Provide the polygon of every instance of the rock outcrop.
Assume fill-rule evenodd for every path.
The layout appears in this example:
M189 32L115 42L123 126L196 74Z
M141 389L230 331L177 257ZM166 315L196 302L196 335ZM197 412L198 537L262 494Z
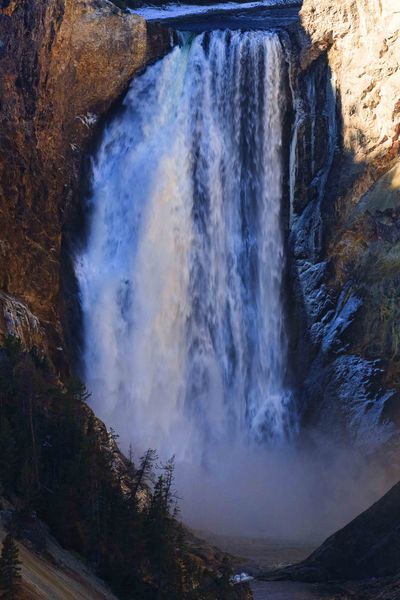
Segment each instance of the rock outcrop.
M304 48L301 59L303 70L325 50L338 97L342 126L342 137L343 151L350 155L351 161L362 169L363 163L381 159L395 158L398 154L400 127L400 70L399 61L400 39L400 14L397 0L353 0L335 1L305 0L301 13L301 24L309 39L309 44Z
M301 12L301 48L295 93L296 123L292 154L292 199L291 242L296 295L304 326L296 331L295 353L299 356L306 343L310 348L307 378L302 388L306 419L326 426L330 433L337 427L359 445L381 445L392 436L400 411L400 314L399 310L400 268L400 162L399 153L400 115L400 16L397 0L305 0Z
M390 490L385 496L342 529L331 536L303 562L283 569L270 576L271 579L290 579L314 582L321 582L331 580L339 580L362 579L387 576L397 574L400 569L400 548L399 544L400 522L400 482Z
M55 363L63 363L64 340L61 316L64 310L60 293L61 252L64 227L76 206L79 173L83 155L96 129L95 124L125 89L131 77L148 63L168 51L170 44L170 32L156 27L150 28L142 18L122 12L107 0L3 0L0 4L0 68L1 76L0 99L0 232L0 338L9 333L16 333L29 345L33 343L49 353Z

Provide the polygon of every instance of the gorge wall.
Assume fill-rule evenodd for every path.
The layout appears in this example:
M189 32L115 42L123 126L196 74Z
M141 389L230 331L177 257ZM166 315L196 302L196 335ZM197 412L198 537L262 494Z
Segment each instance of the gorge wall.
M400 15L395 0L305 0L301 12L301 31L294 37L299 53L292 67L294 121L290 166L290 233L292 297L295 306L290 358L297 372L304 422L334 437L344 432L360 446L375 440L377 445L393 442L400 388L399 273L400 260L399 195L400 73ZM171 47L170 33L122 11L105 0L47 0L43 2L2 0L0 7L1 131L0 158L0 337L15 332L27 346L40 346L60 370L66 367L74 323L70 312L69 266L63 251L66 231L74 228L80 197L79 183L82 160L98 130L96 124L125 90L132 76Z
M301 13L302 32L298 36L300 58L292 74L296 114L291 162L291 245L293 256L294 300L297 304L292 360L299 374L310 373L301 389L304 413L309 422L328 422L333 410L335 422L352 423L362 440L372 427L389 417L396 420L398 391L400 385L398 279L400 233L398 228L399 194L400 73L398 64L400 15L393 0L348 0L344 2L305 0ZM64 324L73 322L69 313L68 290L61 290L62 280L68 282L68 264L62 261L63 230L70 228L79 202L78 184L82 159L97 129L95 124L125 89L131 77L147 64L170 49L170 33L116 8L112 3L93 0L49 0L42 2L3 0L0 10L1 144L0 336L14 332L27 344L42 347L59 367L67 364Z
M290 240L293 257L292 271L297 301L301 315L296 314L294 353L293 358L304 381L304 367L309 371L302 388L303 409L307 422L316 424L332 436L332 423L359 445L383 444L393 436L393 423L398 421L400 359L399 352L399 247L400 172L399 149L400 117L400 14L395 0L348 0L341 2L305 0L301 12L300 57L295 79L295 101L296 119L292 151L292 207ZM304 345L309 348L306 360L299 359L304 353Z
M18 335L28 347L34 344L46 352L57 366L66 366L63 323L68 322L65 295L60 294L62 276L68 265L61 264L63 230L70 224L77 206L79 174L83 156L96 130L95 124L124 90L132 76L147 64L166 52L170 46L169 31L147 25L142 18L122 12L109 2L93 0L46 0L42 2L3 0L0 5L0 68L2 78L0 92L1 118L0 171L0 306L0 338L9 332Z

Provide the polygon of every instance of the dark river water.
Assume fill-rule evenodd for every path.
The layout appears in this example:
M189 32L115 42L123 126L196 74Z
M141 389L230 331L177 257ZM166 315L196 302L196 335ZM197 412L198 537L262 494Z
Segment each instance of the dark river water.
M197 535L236 557L235 570L239 573L243 572L256 576L266 571L292 563L299 562L308 556L319 544L320 540L311 540L307 542L303 542L288 540L280 540L264 537L247 537L212 534L208 532L198 531ZM251 584L254 600L335 600L336 596L333 588L321 585L296 582L267 582L254 579Z
M254 581L251 586L254 600L333 600L334 597L328 591L323 591L316 586L315 585L295 582L270 582Z
M273 3L256 2L246 2L242 4L233 2L221 3L205 7L198 7L175 4L168 4L163 8L149 6L136 11L149 21L160 22L165 25L181 31L190 31L196 33L218 29L243 30L275 30L292 26L298 23L300 3L280 1L279 5L270 5ZM196 12L197 8L201 12Z

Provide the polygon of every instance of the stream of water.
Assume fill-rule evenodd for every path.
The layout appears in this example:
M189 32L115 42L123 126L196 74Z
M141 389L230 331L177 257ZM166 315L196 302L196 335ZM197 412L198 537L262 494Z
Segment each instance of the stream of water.
M282 124L285 107L284 81L286 65L278 33L215 31L186 38L185 42L135 80L125 100L123 113L108 126L93 166L90 232L87 245L76 261L81 292L85 337L85 374L97 414L118 432L126 446L131 440L140 447L156 447L163 456L174 454L178 460L210 463L213 453L237 445L246 446L262 442L280 443L296 429L296 414L287 380L287 345L282 297L282 280L285 266L281 211L283 169Z

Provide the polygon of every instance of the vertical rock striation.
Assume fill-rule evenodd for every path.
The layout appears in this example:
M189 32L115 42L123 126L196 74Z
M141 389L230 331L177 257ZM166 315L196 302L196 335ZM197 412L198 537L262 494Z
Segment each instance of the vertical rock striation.
M169 31L149 27L142 18L122 12L107 0L21 0L3 0L0 4L0 69L1 75L0 112L0 301L0 336L29 328L29 323L35 322L37 329L23 332L23 338L48 350L54 359L64 344L60 315L62 311L60 296L60 258L63 228L70 217L77 196L79 171L83 154L93 136L96 122L124 90L132 76L145 65L167 51L170 46ZM15 319L23 313L23 318L16 324Z
M399 414L400 362L400 243L400 170L399 147L400 121L400 13L396 0L305 0L301 13L302 34L298 76L295 91L296 122L292 145L292 207L291 242L297 299L306 325L297 335L295 346L310 344L308 376L303 387L304 411L309 420L324 423L331 432L333 422L359 445L381 444L390 437Z

